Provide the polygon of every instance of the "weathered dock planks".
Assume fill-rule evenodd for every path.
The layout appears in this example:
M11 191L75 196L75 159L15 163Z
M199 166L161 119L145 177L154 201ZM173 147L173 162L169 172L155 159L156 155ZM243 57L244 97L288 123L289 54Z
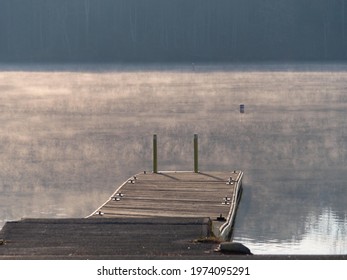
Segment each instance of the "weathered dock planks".
M230 229L234 219L241 187L243 174L241 171L225 172L168 172L157 172L159 173L146 172L140 173L130 178L117 189L108 200L88 217L101 218L131 217L135 218L172 217L192 218L201 217L209 217L212 221L213 233L218 237L225 239L230 233Z
M0 246L0 259L130 259L177 258L214 258L220 255L213 250L218 245L194 241L198 239L210 237L209 219L203 218L133 218L81 219L26 219L14 222L7 222L0 234L4 244Z

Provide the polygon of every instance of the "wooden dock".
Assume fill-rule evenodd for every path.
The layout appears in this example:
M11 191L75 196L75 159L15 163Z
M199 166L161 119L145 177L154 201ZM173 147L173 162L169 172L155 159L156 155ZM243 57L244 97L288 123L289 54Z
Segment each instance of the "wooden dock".
M228 239L235 216L239 197L241 192L243 174L241 171L225 172L182 172L145 172L137 174L129 179L121 185L109 199L87 218L142 218L165 217L197 218L204 217L210 218L212 222L212 229L215 236L224 240Z
M232 172L143 172L128 179L115 191L109 199L88 217L76 219L25 219L18 221L7 222L0 232L0 259L157 259L177 258L184 259L216 259L229 257L215 250L221 241L229 239L231 233L242 188L242 180L243 174L240 170Z

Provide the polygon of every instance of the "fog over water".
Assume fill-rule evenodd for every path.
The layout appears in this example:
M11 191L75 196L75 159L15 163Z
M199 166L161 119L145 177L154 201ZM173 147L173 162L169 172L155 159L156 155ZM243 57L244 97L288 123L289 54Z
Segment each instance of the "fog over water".
M15 66L1 65L0 84L0 228L6 221L30 217L85 217L107 199L119 185L132 175L152 168L152 134L158 134L159 170L193 170L193 133L199 133L199 162L201 171L230 170L239 169L244 171L244 190L234 231L234 239L245 243L256 254L274 253L347 254L346 202L347 186L347 125L346 121L347 99L347 65L293 65L183 65L125 65ZM240 115L239 104L245 104L245 113Z

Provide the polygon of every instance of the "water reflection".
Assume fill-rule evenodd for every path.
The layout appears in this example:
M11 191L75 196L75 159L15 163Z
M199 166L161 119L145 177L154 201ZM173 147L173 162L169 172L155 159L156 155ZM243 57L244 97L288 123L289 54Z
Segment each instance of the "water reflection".
M257 240L247 237L236 237L236 240L248 244L252 248L252 252L256 254L331 254L333 255L346 254L346 246L345 242L346 230L346 218L342 219L339 217L329 208L324 208L321 214L317 216L317 213L312 213L307 216L304 225L304 232L293 235L291 239L284 240L280 239L267 239Z
M204 69L197 67L194 73L186 69L135 71L67 71L6 71L0 72L0 172L0 223L24 217L84 217L107 199L117 186L136 172L151 169L151 139L153 132L158 135L159 170L191 170L193 166L193 133L199 133L200 170L226 170L241 169L245 172L243 200L240 206L234 238L247 242L254 253L347 253L345 222L347 210L345 205L346 185L346 152L347 126L345 121L347 69L340 65L336 71L335 67L302 69L297 65L291 72L273 68L223 69L217 67ZM239 104L245 104L245 114L239 114Z

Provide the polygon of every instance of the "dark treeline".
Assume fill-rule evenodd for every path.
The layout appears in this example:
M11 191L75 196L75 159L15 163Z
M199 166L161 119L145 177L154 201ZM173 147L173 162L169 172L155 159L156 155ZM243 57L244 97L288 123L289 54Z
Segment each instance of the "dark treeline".
M153 62L246 61L301 61L324 60L347 60L347 21L346 16L347 0L0 0L0 61L5 62L21 61L28 62L75 62L79 61L94 62Z

